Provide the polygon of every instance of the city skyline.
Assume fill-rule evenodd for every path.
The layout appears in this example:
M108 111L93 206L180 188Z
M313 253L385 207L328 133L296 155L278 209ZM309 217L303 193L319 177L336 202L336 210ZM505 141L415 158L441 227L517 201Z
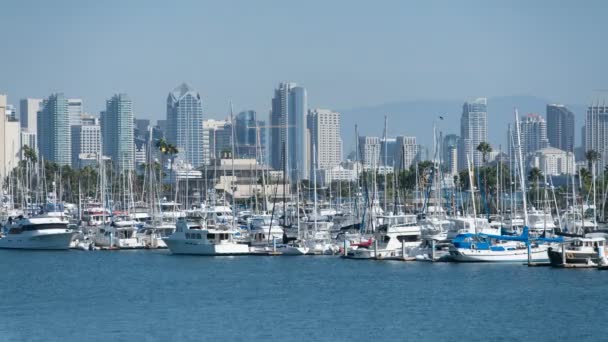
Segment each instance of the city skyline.
M205 102L203 110L211 118L221 119L228 115L231 100L236 112L253 109L264 119L270 108L266 92L281 80L291 80L307 87L311 108L329 108L341 112L346 126L354 122L348 109L400 102L427 100L461 101L469 98L526 95L536 96L553 103L588 105L594 99L593 90L605 88L606 70L602 68L605 46L587 50L586 41L601 41L603 35L594 24L607 7L603 1L588 2L585 7L544 1L530 3L517 1L504 5L467 1L456 4L443 1L423 3L389 2L343 6L312 1L291 8L243 2L212 4L185 2L180 6L151 1L147 7L136 1L121 5L121 12L111 9L120 2L89 5L60 1L53 4L39 3L39 11L27 11L28 6L16 1L8 1L0 14L0 30L10 33L3 42L13 53L0 55L0 65L6 65L0 90L12 99L42 98L56 92L83 99L89 112L97 112L105 107L105 94L124 92L132 96L136 118L162 119L165 114L165 98L168 87L185 81L197 89ZM181 47L180 53L159 49L167 40ZM460 53L469 44L480 44L475 54ZM569 46L547 59L544 54L559 45ZM197 36L203 44L189 44L190 34ZM290 23L288 33L276 29L277 25ZM317 18L314 26L309 25L308 16ZM219 20L228 12L234 20ZM458 115L458 107L454 109L445 115ZM117 43L115 36L119 31L122 39ZM248 51L247 58L241 58L244 50ZM122 54L113 54L118 47ZM345 146L353 145L345 139Z

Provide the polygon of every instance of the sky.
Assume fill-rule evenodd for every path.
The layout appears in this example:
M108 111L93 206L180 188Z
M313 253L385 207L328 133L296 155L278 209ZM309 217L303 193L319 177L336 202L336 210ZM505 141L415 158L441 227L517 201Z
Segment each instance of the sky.
M464 100L480 97L531 95L566 103L589 103L596 89L606 89L608 52L606 18L608 2L604 1L340 1L229 1L127 1L64 1L1 0L0 5L0 29L3 51L0 55L0 91L8 95L10 103L17 105L20 98L48 96L52 92L64 92L68 97L83 98L86 112L98 114L113 93L126 92L132 99L137 118L163 119L165 115L167 94L182 82L187 82L201 93L206 117L220 118L229 115L231 100L235 110L253 109L266 116L269 110L274 89L280 81L293 81L307 88L309 107L347 109L401 101L432 100Z

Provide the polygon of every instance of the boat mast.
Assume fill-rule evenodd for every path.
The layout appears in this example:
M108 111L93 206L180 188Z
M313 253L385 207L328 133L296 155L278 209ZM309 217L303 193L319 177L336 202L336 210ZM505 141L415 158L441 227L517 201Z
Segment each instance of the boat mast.
M528 225L528 219L527 204L525 184L524 167L522 155L521 142L519 121L517 108L515 110L516 129L517 135L517 147L519 166L520 186L522 193L523 204L524 220L524 226L527 227Z

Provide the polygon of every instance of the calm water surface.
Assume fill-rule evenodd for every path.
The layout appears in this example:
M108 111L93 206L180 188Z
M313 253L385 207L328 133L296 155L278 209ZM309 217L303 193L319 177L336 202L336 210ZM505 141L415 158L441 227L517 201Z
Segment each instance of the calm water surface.
M82 252L78 251L55 252L17 251L0 250L0 341L7 341L190 341L346 341L402 341L443 340L450 341L577 340L606 340L608 335L608 309L607 305L608 273L595 270L564 270L513 265L380 262L348 260L332 257L204 257L174 256L165 251Z

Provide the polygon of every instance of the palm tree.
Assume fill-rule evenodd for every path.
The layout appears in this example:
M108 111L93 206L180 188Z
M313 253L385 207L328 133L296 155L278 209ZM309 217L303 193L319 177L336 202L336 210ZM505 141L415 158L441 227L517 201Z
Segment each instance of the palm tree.
M528 175L528 179L530 182L534 182L534 190L536 190L537 195L535 196L536 198L536 205L538 208L538 200L539 194L538 196L539 182L540 178L544 176L541 170L537 167L533 167L529 172Z
M487 158L488 154L492 152L493 150L490 144L486 142L480 142L476 149L477 151L482 153L482 159L484 164L488 163L487 162Z
M585 153L585 157L588 163L588 165L589 169L593 169L593 167L596 161L598 161L600 158L600 153L594 150L590 150Z
M174 160L174 156L179 153L179 151L177 147L169 143L163 138L161 138L156 144L157 147L161 153L161 165L162 163L161 171L164 166L164 157L167 155L171 157L171 163L169 167L170 176L171 178L172 169Z
M37 162L37 156L36 151L27 145L24 145L23 149L23 153L26 160L31 162L33 164Z

